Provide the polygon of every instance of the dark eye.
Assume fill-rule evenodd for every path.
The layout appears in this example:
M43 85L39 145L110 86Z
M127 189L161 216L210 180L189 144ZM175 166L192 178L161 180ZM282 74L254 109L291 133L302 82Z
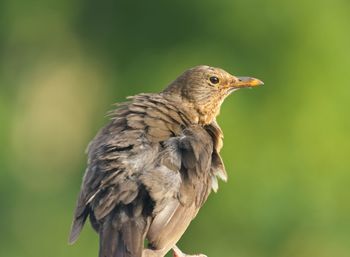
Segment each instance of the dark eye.
M211 83L215 84L219 83L219 78L215 76L211 76L209 79Z

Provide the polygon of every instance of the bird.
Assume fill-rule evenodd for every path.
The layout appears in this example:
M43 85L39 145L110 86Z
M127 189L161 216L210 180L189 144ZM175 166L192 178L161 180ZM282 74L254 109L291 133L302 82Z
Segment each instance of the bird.
M223 145L223 133L216 120L222 103L228 95L242 88L250 88L263 85L262 81L256 78L234 76L222 69L204 65L200 65L189 69L184 72L159 93L143 93L128 97L126 101L118 104L109 114L110 119L107 125L101 129L89 144L87 150L87 166L82 182L75 210L68 243L73 244L77 239L88 217L99 238L99 257L162 257L172 249L175 257L200 257L204 254L189 255L182 252L176 245L187 228L207 199L210 193L218 191L218 179L227 181L227 175L220 151Z

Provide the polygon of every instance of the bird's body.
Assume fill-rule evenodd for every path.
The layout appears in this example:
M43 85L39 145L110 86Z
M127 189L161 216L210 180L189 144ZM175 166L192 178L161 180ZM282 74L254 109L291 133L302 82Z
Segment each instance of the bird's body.
M176 244L212 190L216 191L218 186L217 177L226 180L227 176L222 160L219 154L222 146L222 132L215 119L225 95L223 90L211 103L212 95L202 95L197 100L187 96L193 95L193 90L200 94L202 90L199 86L191 85L192 81L204 80L203 74L218 77L222 80L231 76L223 71L206 66L200 66L186 72L176 80L163 92L156 94L141 94L130 98L128 102L119 105L111 114L111 121L96 136L88 147L88 164L74 216L70 242L75 242L88 216L94 229L100 234L100 257L162 257ZM144 249L144 239L149 241L148 249ZM202 106L213 104L210 108ZM213 90L208 85L207 90Z

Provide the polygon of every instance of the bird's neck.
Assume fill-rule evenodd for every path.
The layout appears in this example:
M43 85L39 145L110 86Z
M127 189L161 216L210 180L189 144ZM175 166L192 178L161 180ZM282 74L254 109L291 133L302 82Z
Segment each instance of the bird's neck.
M212 123L219 114L220 112L220 108L222 101L219 99L215 100L209 100L205 102L199 103L197 103L193 105L193 109L196 110L198 117L198 123L202 125L207 125Z
M219 99L214 99L212 98L204 100L200 102L194 102L185 98L183 98L178 95L174 94L168 95L165 92L164 96L170 100L186 115L188 119L192 121L192 123L198 124L204 126L212 123L220 111L220 107L223 100Z

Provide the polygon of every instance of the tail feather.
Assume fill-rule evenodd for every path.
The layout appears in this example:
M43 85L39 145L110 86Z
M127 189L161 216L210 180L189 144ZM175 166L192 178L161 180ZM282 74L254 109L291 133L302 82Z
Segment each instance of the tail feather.
M101 230L100 233L100 242L99 257L122 257L127 256L126 253L125 245L121 239L122 239L120 233L114 228L105 224Z
M134 217L127 214L126 205L122 208L116 208L114 215L107 216L100 228L100 242L99 257L142 257L142 252L144 244L145 231L146 227L146 222L142 216Z

